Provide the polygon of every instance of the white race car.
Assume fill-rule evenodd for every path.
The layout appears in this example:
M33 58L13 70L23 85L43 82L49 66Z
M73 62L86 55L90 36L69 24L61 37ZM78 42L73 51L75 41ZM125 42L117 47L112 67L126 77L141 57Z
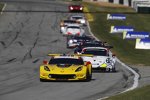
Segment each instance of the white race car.
M83 57L84 61L90 61L92 64L92 68L94 69L98 69L102 70L115 72L116 70L115 71L115 66L116 60L115 55L112 54L108 49L109 48L99 47L85 47L84 49L83 47L81 54L91 54L95 56L91 57Z
M79 23L85 26L87 25L86 22L86 21L85 17L78 15L73 15L75 16L70 16L69 19L71 20L75 20Z
M62 32L63 35L68 36L82 36L84 33L85 32L83 28L81 27L79 26L81 25L75 24L71 24L73 25L69 25L65 27L64 28Z
M62 33L64 31L65 27L67 27L69 25L80 24L75 20L62 20L60 23L60 32Z

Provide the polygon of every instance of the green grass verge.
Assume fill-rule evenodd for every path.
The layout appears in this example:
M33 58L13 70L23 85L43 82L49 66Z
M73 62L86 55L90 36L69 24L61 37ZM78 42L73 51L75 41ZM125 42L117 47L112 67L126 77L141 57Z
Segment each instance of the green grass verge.
M132 91L127 92L119 95L113 96L109 98L105 99L106 100L150 100L150 94L149 96L150 90L150 85L148 86L147 86L140 88L136 89Z
M0 12L1 12L4 5L3 3L0 3Z
M150 14L135 14L134 10L131 8L120 8L114 7L116 8L108 7L101 7L96 4L92 4L86 3L84 1L83 5L87 7L90 10L88 11L97 12L104 12L102 13L92 13L93 17L94 17L94 21L90 22L90 26L92 31L96 37L103 41L107 41L107 42L115 47L112 49L113 53L115 53L119 59L127 64L132 65L142 65L149 66L150 64L150 50L139 50L135 49L135 40L123 40L123 38L122 34L118 35L119 34L110 34L110 27L113 25L126 25L135 27L135 30L138 31L146 31L150 32ZM113 12L130 13L134 13L132 14L126 14L127 16L127 20L125 21L112 21L106 19L107 13L105 12Z

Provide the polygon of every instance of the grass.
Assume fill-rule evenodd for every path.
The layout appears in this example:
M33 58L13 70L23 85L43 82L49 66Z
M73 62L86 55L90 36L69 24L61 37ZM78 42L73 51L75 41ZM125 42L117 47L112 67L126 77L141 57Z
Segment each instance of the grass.
M132 91L127 92L119 95L113 96L109 98L105 99L106 100L150 100L150 94L149 96L150 90L150 84L149 86L141 87L143 88L138 88Z
M3 3L0 3L0 12L1 12L4 5Z
M119 8L121 7L114 7L116 8L111 7L107 7L101 6L103 7L98 6L98 4L93 4L85 3L85 2L82 4L90 10L88 11L97 12L92 14L94 21L89 21L91 29L95 36L99 38L100 40L105 41L114 46L114 47L112 50L112 52L116 54L119 59L127 64L132 65L139 65L150 66L150 50L141 50L135 49L135 40L123 40L123 38L122 34L118 35L119 34L110 34L110 27L113 25L123 25L132 26L134 27L136 31L145 31L150 32L150 14L136 14L134 10L131 8L125 7ZM107 13L107 12L116 13L129 13L125 15L127 16L127 20L125 21L109 21L106 19Z
M96 37L103 41L107 41L110 44L114 46L113 52L124 62L127 64L141 65L145 65L150 66L150 50L136 50L135 47L135 41L131 40L124 40L122 39L122 35L115 34L111 34L109 33L111 24L112 25L126 25L135 27L135 30L138 31L146 31L150 32L150 14L136 14L134 10L131 8L122 8L114 7L116 8L108 7L103 7L105 6L99 7L98 4L92 4L84 3L84 6L88 8L90 12L97 12L91 14L94 20L89 22L91 27L92 31ZM125 93L110 97L104 100L150 100L150 94L149 96L150 90L150 85L148 86L147 86L130 91ZM113 13L128 13L127 16L127 20L125 21L109 21L106 19L107 13L108 12Z

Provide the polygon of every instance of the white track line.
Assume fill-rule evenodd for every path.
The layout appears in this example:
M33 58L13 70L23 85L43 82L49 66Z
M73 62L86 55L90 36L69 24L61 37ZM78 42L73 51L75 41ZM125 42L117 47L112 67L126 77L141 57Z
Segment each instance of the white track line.
M2 9L1 14L3 14L3 12L6 6L6 3L5 3Z
M140 77L138 73L124 63L122 62L117 58L116 60L123 66L134 74L134 82L132 86L133 87L131 87L120 93L118 94L125 93L126 92L134 89L137 88L139 83L138 84L139 77ZM95 37L91 30L88 20L87 22L87 26L90 34L97 40L100 40L96 37ZM101 98L96 100L102 100L107 98L109 97L105 97Z

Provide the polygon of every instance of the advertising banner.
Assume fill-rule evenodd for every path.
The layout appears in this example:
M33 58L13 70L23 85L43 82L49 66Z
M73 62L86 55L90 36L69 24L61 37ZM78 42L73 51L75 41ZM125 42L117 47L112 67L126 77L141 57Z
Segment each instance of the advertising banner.
M126 20L126 15L122 14L107 14L107 20Z
M147 39L136 39L136 43L135 48L138 49L150 49L150 38L145 38Z
M134 32L123 32L123 39L138 39L136 38L142 39L149 38L149 34L150 34L149 32L136 32L132 31Z
M134 31L134 28L131 26L111 26L110 34L111 33L121 33L125 32Z

